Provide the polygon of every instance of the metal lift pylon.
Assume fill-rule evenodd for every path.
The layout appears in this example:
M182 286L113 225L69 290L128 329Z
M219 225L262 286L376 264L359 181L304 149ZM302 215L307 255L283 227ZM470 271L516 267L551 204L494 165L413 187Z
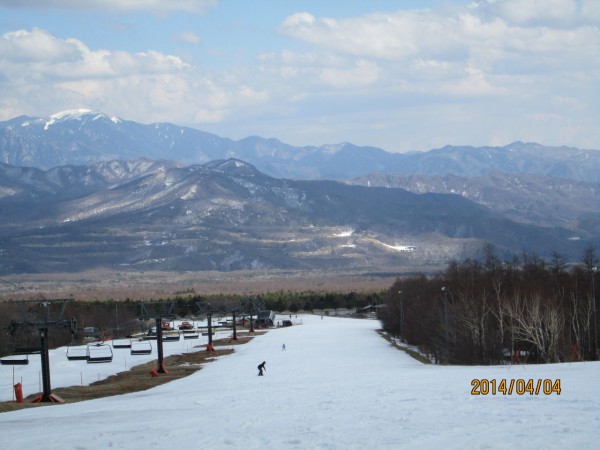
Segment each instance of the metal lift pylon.
M173 309L176 302L172 301L170 302L141 302L141 310L140 319L145 320L154 319L156 324L157 344L157 348L158 356L156 373L169 373L164 364L163 349L163 343L162 322L165 317L171 320L174 318Z
M212 314L218 310L218 309L214 307L208 302L196 302L197 309L200 314L205 314L207 318L208 343L206 348L206 352L215 352L212 341L212 334L213 336L212 327Z
M69 328L72 334L76 333L77 329L77 323L75 319L65 320L63 317L66 306L70 299L45 299L41 300L25 300L13 302L17 307L23 319L21 322L12 322L10 328L15 332L20 329L26 332L33 329L37 329L40 339L40 345L39 350L41 357L42 385L43 391L31 402L35 403L42 402L64 403L63 399L56 395L51 393L51 383L48 338L48 333L50 328ZM51 307L55 305L58 305L53 312Z

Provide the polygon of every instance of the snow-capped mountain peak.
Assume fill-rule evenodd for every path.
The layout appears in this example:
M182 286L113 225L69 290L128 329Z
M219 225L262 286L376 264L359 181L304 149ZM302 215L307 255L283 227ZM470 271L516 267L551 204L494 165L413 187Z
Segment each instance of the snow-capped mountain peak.
M97 120L102 118L106 118L114 123L118 123L122 120L116 116L109 116L97 110L83 109L75 109L71 110L67 110L56 113L50 116L46 122L43 130L48 130L49 127L56 123L64 122L70 120L82 121L87 120Z

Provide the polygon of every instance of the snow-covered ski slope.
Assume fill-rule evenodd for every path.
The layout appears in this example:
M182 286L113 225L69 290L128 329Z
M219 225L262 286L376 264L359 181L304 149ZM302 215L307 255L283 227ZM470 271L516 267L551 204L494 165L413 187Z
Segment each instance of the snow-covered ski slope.
M212 362L191 376L142 392L77 403L30 409L0 414L0 446L3 450L28 448L93 450L110 448L131 450L175 448L198 449L459 449L597 449L600 441L600 362L494 367L469 366L451 367L422 365L393 347L375 332L379 325L378 321L309 316L298 316L304 324L270 331L237 348L235 353ZM561 394L471 395L472 379L503 380L561 380ZM257 377L257 365L264 360L267 370L264 377ZM62 372L53 366L53 387Z

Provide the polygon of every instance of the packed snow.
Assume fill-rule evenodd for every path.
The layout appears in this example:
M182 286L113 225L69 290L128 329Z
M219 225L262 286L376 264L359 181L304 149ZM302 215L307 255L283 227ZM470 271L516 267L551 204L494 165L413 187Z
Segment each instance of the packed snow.
M44 448L48 450L117 448L126 450L158 448L263 449L495 449L533 448L554 449L596 449L600 440L600 362L499 366L445 366L421 364L393 346L375 332L380 326L379 321L304 315L297 318L301 324L271 330L234 349L235 353L208 363L199 371L187 377L146 391L75 403L25 409L0 414L0 432L2 449ZM67 361L62 348L50 353L52 386L75 385L125 369L133 363L116 351L112 364L77 364ZM560 394L471 395L472 380L560 380ZM33 361L21 371L26 396L37 390L28 377L38 378L39 365ZM0 366L0 386L5 400L13 382L12 367ZM165 355L177 351L204 351L203 347L190 349L183 339L172 347L165 342ZM266 376L257 377L257 365L266 360Z

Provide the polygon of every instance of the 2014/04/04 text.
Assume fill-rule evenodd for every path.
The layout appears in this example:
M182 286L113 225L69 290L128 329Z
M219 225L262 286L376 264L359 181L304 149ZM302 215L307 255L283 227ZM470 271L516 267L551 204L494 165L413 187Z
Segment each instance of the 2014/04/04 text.
M471 395L523 395L527 394L532 395L539 395L541 394L548 395L554 394L561 395L561 380L541 379L536 380L532 379L527 380L523 379L503 379L499 380L493 379L473 379L471 382Z

